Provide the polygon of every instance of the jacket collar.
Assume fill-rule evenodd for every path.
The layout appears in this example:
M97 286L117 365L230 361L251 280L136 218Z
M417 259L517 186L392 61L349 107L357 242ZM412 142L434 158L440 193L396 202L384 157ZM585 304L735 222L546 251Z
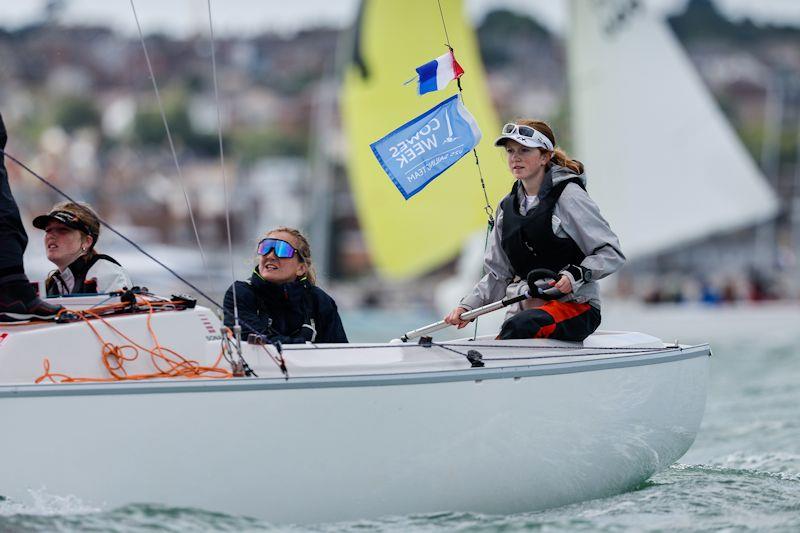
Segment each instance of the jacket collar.
M552 167L547 170L545 174L537 196L540 200L548 194L553 187L553 180ZM526 193L521 181L516 181L512 190L514 190L516 195L516 202L518 206L523 206Z
M304 278L283 284L278 284L265 280L258 271L258 267L255 267L251 275L250 282L252 287L265 296L278 298L281 301L294 302L302 298L305 291L309 285L308 281Z

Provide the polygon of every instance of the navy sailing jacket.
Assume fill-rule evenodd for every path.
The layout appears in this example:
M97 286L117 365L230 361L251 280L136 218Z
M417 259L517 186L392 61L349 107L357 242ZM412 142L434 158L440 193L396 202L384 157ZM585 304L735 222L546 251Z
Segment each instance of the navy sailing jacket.
M249 281L235 281L239 319L244 340L251 333L265 335L271 340L275 340L287 344L303 343L310 340L316 343L344 343L348 342L335 301L321 289L305 280L301 280L283 284L276 284L266 281L254 270ZM233 287L229 287L224 299L225 325L233 328ZM312 338L315 330L317 334Z

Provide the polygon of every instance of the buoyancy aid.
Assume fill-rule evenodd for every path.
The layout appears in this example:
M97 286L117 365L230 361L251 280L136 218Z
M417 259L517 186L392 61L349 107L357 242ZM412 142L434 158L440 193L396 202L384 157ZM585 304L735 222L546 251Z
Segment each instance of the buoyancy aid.
M553 231L552 218L555 207L565 187L570 183L575 183L585 189L583 182L578 177L562 181L539 194L539 204L524 215L520 214L518 189L521 185L520 181L515 182L510 193L500 202L503 215L501 233L501 245L510 262L515 274L524 279L530 271L537 268L544 268L557 272L569 264L579 265L585 256L573 239L556 236Z
M87 280L86 277L88 272L97 261L102 260L109 261L121 267L120 263L110 256L103 254L94 254L89 258L82 256L77 259L67 267L70 271L74 279L74 284L72 289L69 294L97 294L97 281L93 279ZM62 295L59 287L66 285L57 269L47 277L46 284L46 291L48 296L57 296Z

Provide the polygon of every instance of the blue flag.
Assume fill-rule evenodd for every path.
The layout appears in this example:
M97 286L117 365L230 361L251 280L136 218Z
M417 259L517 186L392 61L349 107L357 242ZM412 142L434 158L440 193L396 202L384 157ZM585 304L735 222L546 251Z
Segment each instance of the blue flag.
M406 200L420 191L435 178L446 170L476 146L481 138L481 133L473 116L467 111L458 95L454 95L423 114L413 119L370 145L378 161Z

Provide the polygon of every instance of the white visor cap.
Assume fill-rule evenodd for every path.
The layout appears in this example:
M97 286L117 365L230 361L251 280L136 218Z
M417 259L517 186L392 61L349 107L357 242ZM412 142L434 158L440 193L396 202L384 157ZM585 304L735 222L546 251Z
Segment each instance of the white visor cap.
M524 146L531 148L543 148L549 151L554 151L553 143L544 134L529 126L513 124L506 124L503 128L503 133L494 142L494 146L501 146L505 144L506 140L513 140ZM526 134L525 136L520 131L521 128ZM527 133L532 133L528 136Z

